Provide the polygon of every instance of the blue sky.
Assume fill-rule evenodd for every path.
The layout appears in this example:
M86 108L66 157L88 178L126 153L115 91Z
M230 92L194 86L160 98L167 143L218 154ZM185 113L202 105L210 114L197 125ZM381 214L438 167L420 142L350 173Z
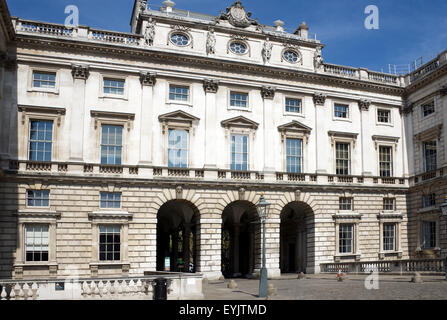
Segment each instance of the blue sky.
M304 20L310 28L309 33L316 33L319 40L326 45L322 52L326 62L357 67L364 67L372 70L387 71L389 64L405 65L422 56L425 63L447 48L447 0L278 0L274 1L256 0L242 0L243 5L253 14L252 18L258 18L260 23L273 25L273 21L280 19L284 21L287 31L292 32ZM64 23L66 15L64 13L65 6L71 4L78 6L80 13L80 24L110 30L129 32L129 22L134 0L6 0L12 15L22 18L59 23ZM232 4L234 0L174 0L177 8L215 15ZM367 5L376 5L379 9L379 30L368 30L363 26L367 16L364 12ZM157 9L163 0L149 1L150 6Z

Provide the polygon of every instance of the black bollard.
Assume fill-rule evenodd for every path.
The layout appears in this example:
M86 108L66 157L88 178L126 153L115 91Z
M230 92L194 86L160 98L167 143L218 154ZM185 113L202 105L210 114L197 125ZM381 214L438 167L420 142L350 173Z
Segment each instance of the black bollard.
M154 291L153 300L167 300L167 292L168 280L164 278L158 278L153 281L154 286Z

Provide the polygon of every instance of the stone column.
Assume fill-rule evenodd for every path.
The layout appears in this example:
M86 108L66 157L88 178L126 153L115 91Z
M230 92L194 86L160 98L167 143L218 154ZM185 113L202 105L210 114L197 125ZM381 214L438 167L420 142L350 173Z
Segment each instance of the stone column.
M206 97L205 114L205 143L204 150L205 168L217 168L217 161L216 154L217 156L216 133L216 125L217 121L216 116L216 94L218 90L219 85L219 81L210 79L204 79L203 85L205 92Z
M275 172L275 154L273 151L272 146L278 142L274 140L276 136L274 133L275 129L274 117L272 116L273 110L273 100L276 92L276 88L270 87L261 87L261 95L263 99L264 103L263 118L264 126L264 166L263 170L266 172Z
M370 114L369 113L369 107L371 103L369 100L360 100L358 103L360 111L361 117L361 136L359 140L361 151L361 174L365 176L369 176L373 175L372 168L374 168L374 164L369 160L371 159L375 162L376 157L372 157L371 152L372 151L371 146L371 141L368 140L369 134L369 127L368 122ZM353 171L352 174L356 174ZM373 152L374 155L374 149Z
M233 234L233 272L234 274L238 274L239 272L239 244L240 228L240 224L236 223L232 226L234 227Z
M89 76L89 67L80 65L72 65L72 74L74 82L72 102L70 110L70 160L75 161L84 161L83 146L85 114L85 100L86 82Z
M280 218L268 218L266 224L266 264L268 271L268 277L271 278L279 277L281 273L280 268L280 260L279 262L280 254ZM274 215L279 217L279 215ZM262 246L261 249L262 252Z
M140 75L140 81L142 86L141 105L141 111L140 124L141 128L140 141L140 156L139 165L152 165L152 145L153 137L152 133L153 101L153 89L156 83L156 73L142 72Z
M17 113L16 109L17 101L17 63L16 59L9 57L6 54L0 58L1 73L0 86L0 104L2 108L0 120L0 166L9 167L8 159L18 157L19 131L17 127ZM1 159L4 159L6 163L2 163Z
M178 252L178 230L173 230L172 233L172 249L171 262L170 271L178 272L177 266Z
M184 272L189 272L190 256L190 240L191 228L191 224L189 224L185 223L184 226L183 245L183 251L185 267Z
M316 173L327 173L328 165L327 161L319 161L318 153L319 149L324 150L325 146L327 146L327 132L322 124L326 118L331 116L327 116L327 113L331 114L329 109L329 111L324 108L326 100L326 95L319 93L315 93L313 96L313 100L315 107L315 163Z

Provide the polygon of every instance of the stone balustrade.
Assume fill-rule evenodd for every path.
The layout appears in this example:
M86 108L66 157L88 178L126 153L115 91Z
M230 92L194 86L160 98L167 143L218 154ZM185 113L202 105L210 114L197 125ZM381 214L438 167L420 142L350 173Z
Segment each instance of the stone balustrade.
M74 299L78 300L83 299L87 300L94 299L149 300L153 299L154 281L158 277L162 276L168 280L168 299L198 299L203 298L202 287L202 274L196 274L166 273L165 274L155 273L152 275L147 275L140 277L89 279L35 280L0 280L0 300L67 300Z
M101 177L139 179L179 179L205 181L215 181L230 182L234 181L252 183L308 184L321 185L333 184L350 185L383 185L401 187L409 187L409 180L414 184L420 178L386 177L358 176L343 176L327 174L303 173L271 172L247 171L237 171L221 169L187 168L177 168L142 166L116 165L107 165L87 163L57 162L47 162L43 163L37 162L11 160L9 167L4 168L4 171L32 174L48 174L54 176L60 175L67 176ZM442 176L444 171L442 169L435 172L436 176ZM430 177L434 174L430 173Z
M129 33L108 31L81 26L74 28L67 28L62 24L45 23L28 20L18 19L13 20L17 34L37 34L44 36L79 39L80 40L111 44L120 46L146 48L144 45L144 38L142 35ZM400 76L389 74L371 71L364 69L342 66L334 64L324 63L323 68L324 73L347 78L359 79L364 81L375 82L379 82L385 84L401 86L405 85L404 81ZM411 82L425 74L430 72L439 66L439 61L434 61L411 75ZM299 36L282 33L280 36L301 39ZM320 42L316 40L307 39L307 41ZM272 30L271 33L276 33Z
M336 273L340 270L345 273L370 273L372 270L380 273L398 273L400 274L416 272L423 272L437 274L445 273L445 259L412 259L408 260L388 260L374 261L354 262L324 263L320 265L322 273Z
M432 171L415 175L416 176L410 178L409 181L410 186L414 186L423 183L427 181L436 179L441 178L445 178L447 175L447 167L443 167Z

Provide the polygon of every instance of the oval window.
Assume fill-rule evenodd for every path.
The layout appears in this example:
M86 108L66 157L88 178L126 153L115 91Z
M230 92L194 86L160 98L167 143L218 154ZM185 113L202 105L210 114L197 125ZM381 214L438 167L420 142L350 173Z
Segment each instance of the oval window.
M295 63L298 62L299 58L299 56L297 52L290 50L288 50L283 53L283 55L284 59L289 62L291 63Z
M176 45L179 46L187 46L189 43L189 37L186 35L182 33L173 33L171 36L171 42Z
M237 54L241 54L241 55L246 53L247 51L247 47L244 43L240 42L232 42L230 45L230 49L233 53Z

